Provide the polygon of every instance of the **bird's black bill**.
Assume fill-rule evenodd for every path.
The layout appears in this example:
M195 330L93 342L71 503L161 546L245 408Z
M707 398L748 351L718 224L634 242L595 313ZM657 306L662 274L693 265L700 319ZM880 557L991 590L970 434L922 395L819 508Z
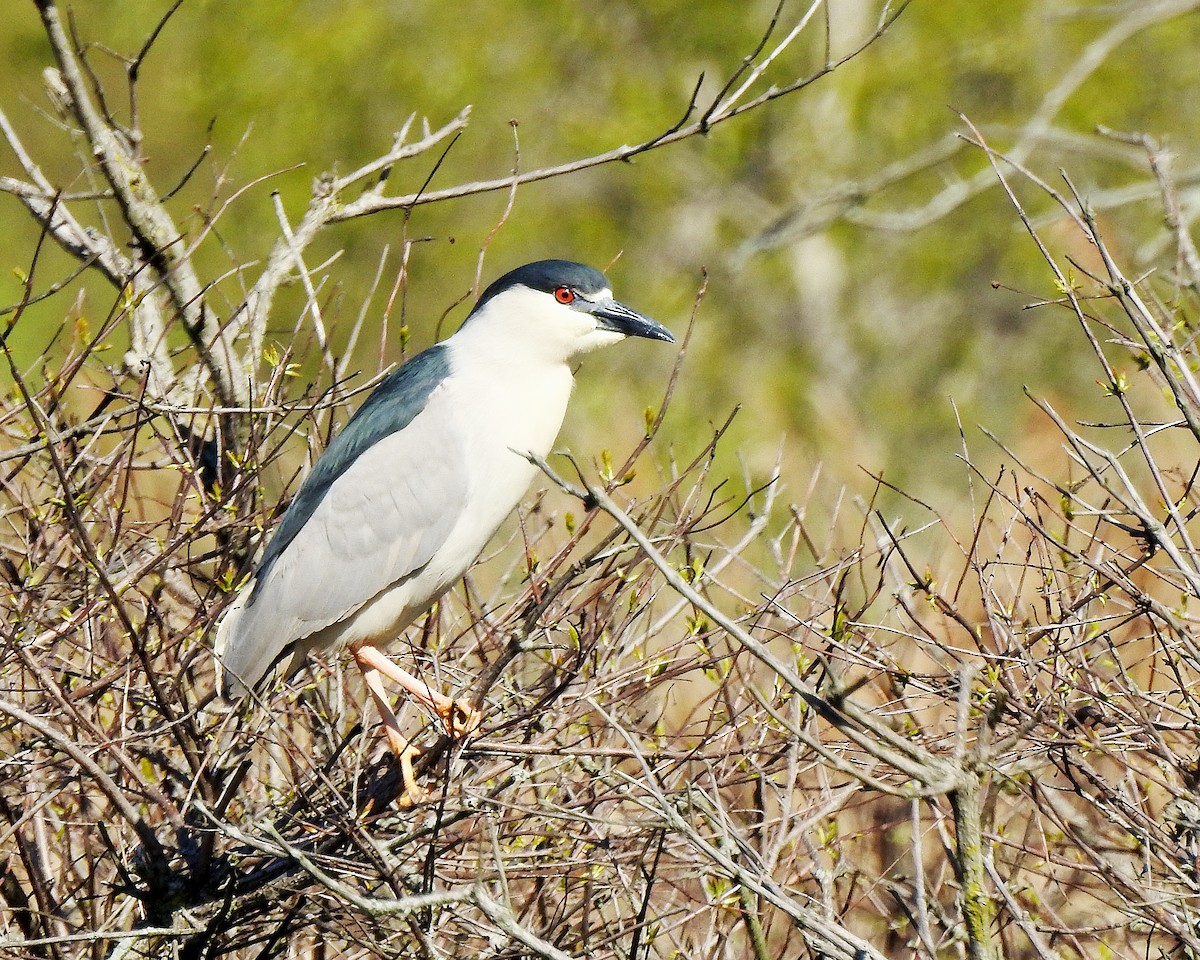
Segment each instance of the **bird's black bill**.
M601 328L618 332L627 336L644 338L674 343L675 339L669 330L657 322L637 312L614 300L596 303L591 311L598 321Z

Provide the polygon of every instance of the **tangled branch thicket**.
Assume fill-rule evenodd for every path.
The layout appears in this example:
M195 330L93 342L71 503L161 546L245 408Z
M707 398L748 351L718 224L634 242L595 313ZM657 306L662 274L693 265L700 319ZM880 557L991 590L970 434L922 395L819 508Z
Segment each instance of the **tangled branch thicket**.
M0 408L5 616L0 675L0 943L6 956L366 956L1042 958L1197 955L1200 830L1196 619L1200 558L1194 543L1200 402L1192 324L1200 272L1160 151L1144 142L1177 240L1177 260L1160 280L1128 281L1078 196L1043 183L975 136L1027 225L1020 194L1049 196L1096 256L1087 264L1060 262L1030 225L1056 289L1040 309L1067 312L1090 343L1113 409L1110 423L1074 425L1039 400L1061 437L1066 461L1050 470L1014 462L996 477L969 472L974 522L962 530L931 511L926 525L900 529L871 504L784 503L784 483L739 492L712 471L724 428L690 458L669 458L654 441L666 404L624 461L545 463L547 481L511 537L407 639L402 654L440 686L465 690L486 708L484 728L460 746L427 733L421 775L442 787L438 803L399 809L399 771L361 716L358 682L329 661L240 715L212 704L210 626L274 514L261 492L263 469L286 462L293 433L319 433L343 401L335 365L325 367L327 391L295 397L284 356L271 363L254 326L285 276L304 275L302 229L284 238L230 327L190 302L180 263L157 256L162 203L102 169L136 243L130 260L114 238L82 227L62 194L41 183L7 119L3 130L31 173L24 187L6 182L56 242L114 278L120 293L100 330L66 325L56 362L21 371L9 343L46 281L33 251L25 302L10 310L2 347L13 382ZM107 150L138 141L109 138L52 3L40 3L58 59L64 115ZM122 370L106 368L100 348L120 329L130 329L131 354ZM264 376L247 407L223 351ZM746 92L733 80L703 118L711 126ZM190 346L171 354L166 333L179 325ZM337 199L316 197L310 233ZM383 165L406 157L403 137ZM82 416L78 396L99 398Z

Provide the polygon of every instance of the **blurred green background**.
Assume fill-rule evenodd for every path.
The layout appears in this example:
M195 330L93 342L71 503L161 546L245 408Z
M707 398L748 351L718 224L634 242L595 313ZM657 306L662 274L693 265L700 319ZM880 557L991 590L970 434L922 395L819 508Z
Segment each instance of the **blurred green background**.
M976 424L1027 453L1052 440L1021 386L1085 417L1103 401L1086 345L1067 313L1022 308L1055 292L1048 270L995 183L934 211L952 189L987 169L982 154L951 139L965 114L999 148L1020 150L1033 170L1058 185L1064 168L1097 208L1128 273L1171 261L1173 252L1142 151L1096 133L1096 126L1146 132L1171 144L1181 184L1194 183L1200 113L1200 25L1197 4L1071 0L916 0L887 34L860 57L808 88L698 137L638 158L523 188L487 251L483 282L526 260L558 255L608 266L618 296L682 333L704 270L709 286L664 438L686 455L739 403L744 410L724 448L754 479L764 476L782 449L790 497L801 495L816 464L857 491L871 488L864 468L943 505L964 493L958 418L981 465L1000 462ZM234 201L197 257L205 281L224 276L213 304L228 312L241 294L232 266L264 257L279 233L270 193L278 190L294 223L306 207L314 177L332 168L345 172L383 152L411 112L438 127L471 103L471 123L433 176L432 187L506 175L514 166L514 119L523 170L564 162L653 136L679 119L700 76L705 104L763 35L775 0L607 0L257 2L185 0L144 63L138 98L149 168L160 192L168 192L213 147L169 205L177 222L194 232L212 201L263 177ZM414 349L432 341L438 318L472 287L479 249L504 212L507 196L497 193L354 221L327 231L305 257L310 266L343 249L321 294L335 342L348 335L386 244L393 250L355 365L373 371L378 365L378 326L402 238L416 239L404 316ZM4 110L47 175L66 190L87 190L71 135L49 119L41 72L52 60L33 2L9 0L0 60ZM642 343L589 358L562 441L585 456L640 433L643 407L658 401L672 355ZM114 113L129 116L120 55L136 54L169 3L78 0L69 10ZM96 280L70 286L24 317L13 343L24 366L63 346L63 317L104 319L114 294ZM14 198L0 196L1 304L17 302L39 231ZM874 29L878 0L830 0L834 54L845 52ZM824 59L820 15L754 91L808 74ZM1020 189L1055 252L1091 256L1044 198ZM416 190L435 167L436 151L395 170L391 192ZM296 291L276 306L273 337L287 344L303 299ZM66 255L54 254L39 267L42 286L70 272ZM929 150L937 159L891 179L889 169ZM786 3L779 36L803 15L805 4ZM8 148L0 151L0 176L21 174ZM463 303L446 318L447 333L466 315ZM1043 120L1041 137L1022 137L1034 117Z

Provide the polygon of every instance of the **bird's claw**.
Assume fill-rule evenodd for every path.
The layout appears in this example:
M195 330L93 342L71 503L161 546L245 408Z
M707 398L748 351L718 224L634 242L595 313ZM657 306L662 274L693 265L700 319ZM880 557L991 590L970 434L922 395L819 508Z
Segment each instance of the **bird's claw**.
M437 706L436 710L448 735L455 740L462 739L476 730L482 722L482 714L480 709L463 700L453 699Z
M400 809L407 809L429 803L434 799L434 794L428 789L415 783L406 788L396 803Z

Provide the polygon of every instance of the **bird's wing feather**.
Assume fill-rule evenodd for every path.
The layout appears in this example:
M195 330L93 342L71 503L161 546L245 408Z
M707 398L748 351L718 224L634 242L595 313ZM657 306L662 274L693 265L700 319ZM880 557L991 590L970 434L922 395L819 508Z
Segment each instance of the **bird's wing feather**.
M332 486L307 523L269 569L249 610L268 610L277 627L287 624L285 644L344 619L375 595L425 565L445 541L466 500L466 468L463 448L439 429L436 400L402 432L389 436L361 455Z
M239 610L221 654L224 669L252 687L294 642L349 617L373 597L426 565L449 535L466 501L467 473L461 446L436 433L436 402L404 430L384 439L359 457L331 487L304 525L256 584L251 598Z
M438 344L417 355L388 376L371 394L321 456L294 499L266 548L256 572L256 582L262 582L267 571L305 525L332 485L362 454L387 437L407 427L429 402L435 391L450 373L449 351L445 344Z
M222 691L236 695L257 683L293 643L348 617L380 592L422 568L446 541L466 502L469 477L464 443L455 430L447 392L438 382L421 399L420 409L399 429L388 433L375 424L374 437L348 438L363 447L350 462L335 462L345 453L332 444L309 477L264 556L254 583L221 623L216 652L223 668ZM341 436L371 425L366 405ZM318 469L330 459L338 470L318 477ZM313 485L322 485L321 496L301 501ZM289 521L299 504L303 522Z

